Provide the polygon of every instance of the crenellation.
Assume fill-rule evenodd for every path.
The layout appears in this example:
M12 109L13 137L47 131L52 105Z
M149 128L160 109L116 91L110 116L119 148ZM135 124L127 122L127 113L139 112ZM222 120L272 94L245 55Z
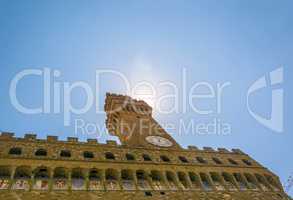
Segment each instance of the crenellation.
M211 147L203 147L203 150L209 152L214 152L215 150Z
M67 142L74 143L78 143L79 142L77 137L67 137Z
M230 151L225 148L218 148L218 151L224 153L232 153Z
M57 142L58 140L58 136L54 136L48 135L47 137L47 141L50 142Z
M188 150L197 151L199 150L198 147L194 146L190 146L192 145L188 146Z
M233 152L237 154L246 154L244 152L239 149L232 149L232 153Z
M1 132L0 137L0 139L6 140L9 139L13 139L14 135L14 133L10 132Z
M24 139L27 140L36 140L37 139L37 135L32 133L28 133L24 135Z
M98 144L98 140L96 139L87 139L87 143L90 144L94 145Z
M107 145L112 146L118 146L117 142L114 140L107 140L106 143Z

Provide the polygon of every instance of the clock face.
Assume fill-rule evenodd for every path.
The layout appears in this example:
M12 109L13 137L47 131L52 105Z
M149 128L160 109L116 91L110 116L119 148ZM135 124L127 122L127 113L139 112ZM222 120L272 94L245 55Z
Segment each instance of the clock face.
M173 145L173 143L169 140L163 137L157 136L148 136L147 138L146 136L146 141L150 143L151 144L162 147L169 147Z

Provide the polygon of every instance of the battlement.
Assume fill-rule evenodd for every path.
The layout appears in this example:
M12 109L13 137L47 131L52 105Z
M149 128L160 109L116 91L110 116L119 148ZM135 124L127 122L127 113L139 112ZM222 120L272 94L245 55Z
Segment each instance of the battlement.
M145 101L141 100L134 99L129 96L125 95L120 95L111 93L107 93L105 102L104 109L107 112L111 112L123 110L133 111L133 110L138 112L143 111L150 113L152 112L152 109Z
M13 141L19 141L17 142L24 141L34 142L55 143L63 143L81 145L89 145L104 146L115 147L126 148L126 146L124 145L120 145L114 140L108 140L107 139L105 143L100 143L97 139L93 139L89 138L86 142L81 141L76 137L69 137L68 136L66 140L59 140L58 136L49 135L44 139L38 139L36 134L30 133L25 134L24 137L15 137L15 134L10 132L4 132L0 133L0 141L6 141L4 140ZM211 147L203 147L202 149L195 146L189 146L186 148L182 148L182 151L187 151L209 153L213 153L234 154L239 154L246 155L244 152L239 149L233 149L229 150L225 148L220 148L214 149ZM143 149L145 148L141 148L139 149Z

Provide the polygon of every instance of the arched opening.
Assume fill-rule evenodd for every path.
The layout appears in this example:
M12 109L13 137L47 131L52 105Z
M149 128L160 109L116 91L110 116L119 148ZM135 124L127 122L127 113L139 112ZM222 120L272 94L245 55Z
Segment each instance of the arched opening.
M183 163L188 163L188 162L187 158L183 156L179 156L178 159Z
M10 155L21 155L22 153L22 149L19 147L14 147L10 149L9 152Z
M47 156L47 151L44 149L39 149L35 152L35 156L41 156L39 157L43 156L43 157Z
M271 188L270 187L267 183L264 177L259 174L255 174L256 180L257 178L258 183L262 190L267 191Z
M122 170L121 172L122 186L124 190L135 190L135 185L133 179L133 172L130 170Z
M211 172L210 175L216 190L221 190L219 191L224 190L225 190L225 186L224 188L222 180L220 176L217 172Z
M114 154L110 152L106 152L105 154L105 158L108 160L115 160L115 155Z
M126 155L126 159L129 161L134 161L135 159L134 155L127 153Z
M14 179L30 179L31 177L31 171L30 167L23 166L21 167L17 167L15 172Z
M49 169L48 171L47 167L39 167L34 170L34 177L35 181L34 185L34 189L41 190L48 190L49 186Z
M143 190L147 190L151 189L150 185L148 181L148 175L145 171L141 170L137 170L136 173L138 188L138 189Z
M73 169L72 170L71 175L72 189L75 190L84 190L86 189L85 180L85 173L83 169L79 168L75 168Z
M160 172L156 170L152 170L151 173L152 184L155 190L161 190L166 189L165 186L162 176Z
M222 164L223 164L221 160L217 158L214 157L212 158L215 163L219 165Z
M90 169L89 174L89 190L104 190L104 188L102 180L102 174L100 170L93 168L95 169Z
M84 158L86 159L90 159L94 158L94 156L93 152L85 151L83 154Z
M203 164L207 164L207 161L202 157L196 157L196 159L199 163Z
M11 176L11 171L9 167L7 166L0 166L0 189L7 189L9 188L9 184Z
M266 179L273 189L275 191L280 191L280 187L278 183L272 176L268 175L264 175Z
M176 176L173 172L169 171L167 171L166 174L166 178L168 182L169 186L170 189L173 190L178 190L178 188L176 184L176 179L175 175Z
M144 161L152 161L151 157L147 154L143 154L143 156L142 156Z
M23 190L29 190L30 187L29 182L31 178L32 172L30 167L26 166L20 166L22 167L17 167L15 171L14 178L15 181L12 187L13 189L18 190L18 189Z
M208 174L202 173L200 173L200 177L203 185L204 190L208 191L212 190L212 185L207 175Z
M252 162L248 160L244 159L242 159L243 163L244 163L248 166L252 166Z
M47 168L45 167L40 167L34 170L34 178L37 179L48 179L49 177L49 173Z
M106 186L107 190L119 190L120 188L118 180L119 180L118 177L118 171L113 169L107 169L105 173L106 182Z
M228 189L228 190L232 190L233 191L237 190L237 188L233 180L233 178L231 174L224 172L223 171L222 175L225 182L225 184Z
M247 180L249 188L253 190L258 190L257 185L257 183L255 177L253 177L253 175L246 173L244 175Z
M239 184L240 190L246 190L247 188L245 181L240 173L234 173L233 175L238 184Z
M11 171L9 167L7 166L0 166L0 179L6 179L6 178L10 179L11 175Z
M56 190L67 190L68 188L68 172L65 168L61 167L57 167L59 168L55 168L53 176L53 189Z
M60 152L60 156L64 158L68 158L71 157L71 152L68 150L63 150Z
M198 176L198 175L193 172L189 172L188 175L189 173L189 177L192 185L192 189L196 190L200 190L202 189L201 186L200 180Z
M170 160L167 156L163 155L160 156L160 157L163 162L170 162Z
M178 177L178 178L182 188L185 190L189 188L189 187L186 174L183 172L179 172L177 173Z
M228 160L230 164L234 165L238 165L238 163L234 160L230 158Z

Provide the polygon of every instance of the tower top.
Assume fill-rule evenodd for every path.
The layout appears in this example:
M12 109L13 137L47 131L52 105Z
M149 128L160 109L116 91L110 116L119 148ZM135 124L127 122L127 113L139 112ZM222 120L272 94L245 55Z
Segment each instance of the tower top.
M145 101L141 100L137 100L125 95L119 95L115 94L107 93L104 108L107 115L106 126L110 134L114 136L118 136L122 144L132 146L138 146L152 148L181 148L172 137L153 119L152 114L152 107L148 105Z
M104 108L106 112L115 112L123 110L133 110L134 112L143 113L143 112L146 113L152 114L152 107L148 105L145 101L141 100L134 99L129 96L125 95L120 95L112 93L106 93L106 97L105 104Z

